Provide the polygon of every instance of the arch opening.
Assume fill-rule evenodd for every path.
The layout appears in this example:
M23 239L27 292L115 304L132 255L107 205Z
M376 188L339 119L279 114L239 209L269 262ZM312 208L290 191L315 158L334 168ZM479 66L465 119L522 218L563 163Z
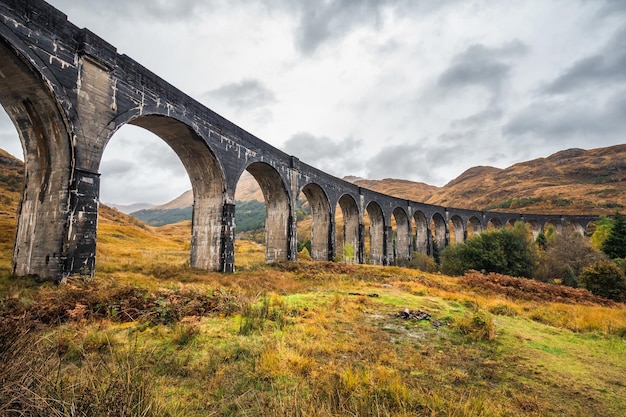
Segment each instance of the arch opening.
M338 201L335 211L336 237L336 254L346 263L359 263L359 211L356 202L351 196L344 194Z
M392 212L392 226L394 233L394 250L393 255L396 264L407 261L411 258L412 250L411 232L410 227L409 217L403 209L398 207Z
M429 224L427 219L424 213L420 211L416 211L416 212L413 216L413 222L414 226L413 235L415 242L413 246L416 252L431 255L430 241L429 232Z
M453 215L448 223L449 231L449 236L450 234L449 241L452 243L463 243L466 239L466 232L464 227L464 223L461 218L457 215Z
M446 247L448 243L448 239L445 218L439 213L435 213L432 217L430 223L430 228L432 237L431 239L433 247L432 254L436 261L436 263L440 261L439 257L441 252Z
M487 226L487 230L490 231L500 229L504 226L503 225L500 219L496 218L491 218L488 223Z
M218 161L206 143L187 125L173 118L159 115L146 115L132 120L115 132L107 142L100 165L103 175L102 199L115 199L130 202L125 194L129 192L137 199L166 197L168 204L156 208L166 211L174 219L161 221L162 225L191 217L186 227L186 236L190 235L189 254L189 265L193 268L220 271L232 270L232 261L221 256L230 249L231 254L234 236L223 237L224 232L233 234L231 230L224 229L224 225L232 220L229 216L232 212L226 203L223 173ZM113 194L106 179L109 175L114 179L117 171L133 165L140 167L127 175L122 187L126 193ZM120 187L112 180L113 187ZM149 170L142 170L144 164ZM105 153L112 156L105 158Z
M310 214L310 222L309 233L310 247L309 252L313 260L330 260L332 243L331 238L331 217L330 204L326 195L322 188L318 184L310 183L303 187L301 193L306 199L307 204L304 208L308 207ZM299 233L301 228L299 226Z
M258 184L262 192L264 198L266 210L265 223L265 261L270 262L288 260L292 258L290 237L292 225L292 218L290 198L284 183L280 175L275 168L268 164L263 162L254 162L245 169L252 175Z
M476 216L471 216L468 220L466 224L466 228L467 232L466 234L468 239L472 237L480 235L482 231L482 225L480 221Z

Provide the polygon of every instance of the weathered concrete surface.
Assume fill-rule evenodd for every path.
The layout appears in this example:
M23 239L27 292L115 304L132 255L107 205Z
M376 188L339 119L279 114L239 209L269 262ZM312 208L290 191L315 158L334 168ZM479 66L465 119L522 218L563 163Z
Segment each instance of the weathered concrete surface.
M13 257L13 270L16 275L38 275L44 279L57 280L72 274L93 274L95 266L97 214L99 191L99 167L105 147L113 134L124 124L134 124L155 133L173 149L187 170L192 186L194 201L190 256L191 267L228 272L235 269L234 244L235 189L242 172L248 169L262 189L267 209L266 230L266 258L267 262L296 259L297 249L296 198L302 190L312 208L312 255L314 259L327 260L344 253L345 246L355 250L351 262L393 263L397 260L410 258L414 251L432 254L434 245L441 249L450 243L450 237L459 242L492 226L502 227L518 220L529 222L537 233L550 223L564 230L584 231L594 216L550 216L484 212L435 206L390 197L335 178L280 151L220 116L175 88L88 30L80 29L67 21L67 16L40 0L0 0L0 102L15 125L24 150L26 170L25 185L19 211ZM342 239L344 248L337 248L337 217L343 219ZM370 221L366 231L364 221L366 212Z

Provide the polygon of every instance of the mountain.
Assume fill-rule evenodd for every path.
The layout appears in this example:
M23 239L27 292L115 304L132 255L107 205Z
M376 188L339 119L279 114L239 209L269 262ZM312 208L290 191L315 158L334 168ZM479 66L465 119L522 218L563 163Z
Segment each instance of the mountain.
M155 206L154 204L146 203L137 203L124 205L120 204L112 204L110 203L107 205L121 212L127 214L141 210L149 209Z
M430 204L460 207L481 210L513 210L517 212L551 213L568 214L575 213L598 214L607 214L626 207L626 144L588 150L570 149L558 152L550 156L516 164L504 169L489 167L472 167L447 184L425 201Z
M436 186L429 185L422 182L415 182L407 180L387 178L380 180L370 180L357 177L344 177L344 180L351 182L361 187L375 191L414 201L422 202L426 201L439 192L440 188Z

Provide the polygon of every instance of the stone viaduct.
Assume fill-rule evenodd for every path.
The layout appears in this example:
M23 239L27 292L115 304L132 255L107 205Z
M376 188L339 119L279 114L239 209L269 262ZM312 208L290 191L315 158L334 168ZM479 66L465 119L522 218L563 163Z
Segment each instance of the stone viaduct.
M195 268L227 272L234 271L235 189L242 172L247 170L254 176L263 192L266 204L266 261L295 260L297 253L295 208L297 197L302 191L312 208L312 257L317 260L330 260L344 248L337 248L335 213L339 209L343 218L343 242L355 248L352 262L390 264L396 259L410 258L414 252L432 253L434 243L442 248L451 241L459 242L491 225L501 227L519 220L529 222L537 233L549 222L558 228L570 226L582 232L596 217L586 216L571 217L488 212L434 206L392 197L359 187L318 170L273 147L220 116L175 88L88 30L79 28L68 21L67 16L41 0L0 0L0 102L15 126L23 147L25 163L25 182L19 213L12 262L15 275L37 275L44 279L55 281L72 274L93 274L95 266L96 234L99 198L99 164L108 141L119 128L128 123L147 129L162 138L177 154L190 177L194 199L189 265ZM366 229L365 212L370 221Z

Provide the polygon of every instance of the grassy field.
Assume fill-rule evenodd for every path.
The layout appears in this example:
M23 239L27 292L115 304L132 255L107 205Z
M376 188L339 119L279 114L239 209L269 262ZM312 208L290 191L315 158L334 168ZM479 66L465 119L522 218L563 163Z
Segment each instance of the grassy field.
M455 278L403 268L316 262L264 264L263 246L249 242L236 242L237 272L229 275L192 270L187 266L189 224L152 228L111 210L100 215L96 278L89 280L74 278L59 287L9 277L12 219L0 219L0 331L0 415L230 416L621 416L626 415L626 307L600 299L581 291L495 275ZM424 319L402 317L408 312L420 312Z

